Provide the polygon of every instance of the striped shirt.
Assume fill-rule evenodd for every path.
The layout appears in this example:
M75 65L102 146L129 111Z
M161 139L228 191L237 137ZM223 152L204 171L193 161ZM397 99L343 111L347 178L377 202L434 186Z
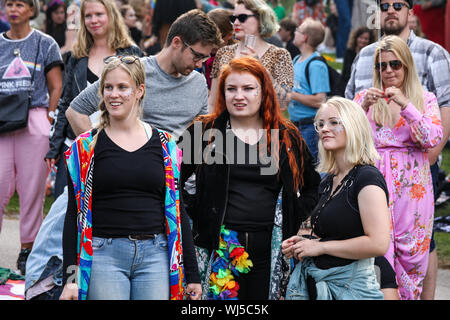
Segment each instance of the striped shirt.
M450 57L448 52L441 46L431 41L416 36L412 30L407 42L412 54L420 80L424 89L435 94L440 107L450 107ZM373 86L374 56L377 44L376 42L363 48L352 64L351 75L345 91L345 97L352 100L358 92Z

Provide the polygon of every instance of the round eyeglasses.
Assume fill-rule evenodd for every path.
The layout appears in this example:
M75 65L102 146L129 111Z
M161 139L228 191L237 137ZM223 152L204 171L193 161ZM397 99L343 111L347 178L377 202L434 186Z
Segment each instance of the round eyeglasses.
M342 121L339 119L330 119L325 121L323 120L319 120L314 122L314 127L316 131L316 132L320 132L325 126L326 125L329 130L332 131L336 130L338 127L342 126Z

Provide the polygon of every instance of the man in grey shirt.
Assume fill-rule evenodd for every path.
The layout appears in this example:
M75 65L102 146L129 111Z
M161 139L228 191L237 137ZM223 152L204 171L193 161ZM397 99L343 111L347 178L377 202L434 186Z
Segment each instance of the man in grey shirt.
M380 0L380 6L388 7L386 11L381 10L381 29L385 35L397 35L407 42L412 54L422 86L428 91L435 94L440 108L443 131L443 138L440 144L428 152L434 184L436 183L439 168L436 162L449 137L450 121L450 58L448 52L438 44L415 35L408 25L408 18L412 13L413 0ZM345 97L352 100L358 92L372 87L374 67L374 55L377 43L374 43L363 48L352 64L351 77L346 88ZM434 249L434 240L432 240L428 272L424 280L424 285L421 299L433 299L437 275L437 255ZM398 10L394 9L393 3L401 3L405 5Z
M193 69L201 67L203 62L210 57L210 52L214 46L219 46L222 41L220 32L214 22L200 10L194 9L180 16L172 25L169 31L165 47L155 56L141 58L146 70L146 94L143 101L143 120L153 126L167 131L177 137L181 134L197 115L207 113L207 105L208 93L205 77ZM91 129L92 125L88 116L98 110L99 97L98 93L99 81L83 90L72 102L65 113L76 135Z

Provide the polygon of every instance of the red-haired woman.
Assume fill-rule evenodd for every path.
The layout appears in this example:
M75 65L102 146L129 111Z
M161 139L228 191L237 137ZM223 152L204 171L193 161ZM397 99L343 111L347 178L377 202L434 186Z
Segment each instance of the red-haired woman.
M213 114L198 117L184 134L179 144L183 149L182 183L192 174L196 172L196 195L190 195L188 212L193 220L194 240L198 250L199 270L208 270L202 274L205 293L209 299L279 299L283 294L283 287L289 271L289 264L284 261L281 252L281 241L295 235L302 221L306 220L317 201L317 190L320 178L314 169L312 157L296 127L282 116L270 75L257 59L250 57L234 58L224 69L219 80L217 101Z

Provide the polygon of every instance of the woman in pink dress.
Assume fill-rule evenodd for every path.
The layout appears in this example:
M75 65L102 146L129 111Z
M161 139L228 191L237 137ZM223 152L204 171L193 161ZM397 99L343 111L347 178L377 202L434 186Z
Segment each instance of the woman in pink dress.
M413 58L407 44L398 36L387 36L381 40L376 50L374 61L375 69L372 88L358 93L354 99L365 110L371 125L376 147L381 157L377 162L377 167L384 175L389 191L391 218L391 245L385 256L395 270L401 299L419 299L428 265L429 247L433 226L434 204L433 189L427 150L438 144L442 138L442 129L439 109L436 98L433 93L424 91L419 80Z

